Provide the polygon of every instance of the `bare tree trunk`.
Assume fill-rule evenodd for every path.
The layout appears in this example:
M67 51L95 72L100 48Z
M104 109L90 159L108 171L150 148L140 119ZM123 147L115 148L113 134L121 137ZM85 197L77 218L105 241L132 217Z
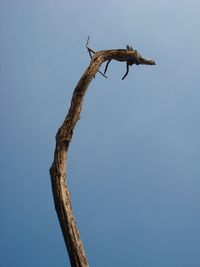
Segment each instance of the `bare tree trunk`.
M155 61L145 59L136 51L129 47L126 49L106 50L95 52L88 47L87 47L89 54L94 53L91 59L91 61L88 67L76 86L73 94L69 111L63 123L56 133L56 142L54 156L54 160L50 169L51 181L55 207L61 228L66 247L69 255L70 261L72 267L89 267L81 239L76 224L72 210L70 195L66 180L66 171L67 153L77 121L79 120L85 94L91 81L99 70L100 65L106 61L110 62L112 60L123 61L127 63L127 72L125 76L128 74L128 66L135 64L155 65ZM106 66L106 71L108 66Z

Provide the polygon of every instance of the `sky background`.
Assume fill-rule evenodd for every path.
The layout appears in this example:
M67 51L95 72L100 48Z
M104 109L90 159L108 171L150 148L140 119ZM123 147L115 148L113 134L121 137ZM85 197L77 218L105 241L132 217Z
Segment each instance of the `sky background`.
M49 170L53 157L56 132L67 113L74 87L90 62L85 47L87 37L90 33L90 47L95 50L123 48L129 43L145 57L156 59L157 66L135 66L130 68L129 74L123 82L121 78L125 72L125 63L111 62L108 71L109 79L105 79L99 74L91 83L86 96L81 118L75 130L69 153L68 178L74 212L84 245L90 266L139 267L200 267L200 137L200 71L200 18L199 14L200 4L198 0L190 0L115 1L23 0L0 0L0 7L0 146L0 165L1 170L0 187L0 248L1 254L0 263L1 267L41 267L70 266L54 207L50 184Z

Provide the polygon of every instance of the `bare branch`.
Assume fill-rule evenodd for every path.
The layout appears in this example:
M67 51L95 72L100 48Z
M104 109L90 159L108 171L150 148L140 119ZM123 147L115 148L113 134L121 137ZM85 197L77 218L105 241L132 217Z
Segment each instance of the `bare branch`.
M88 47L90 36L90 34L87 39L86 46L87 49L91 59L92 57L92 53L95 54L95 53L92 49Z
M88 47L90 36L90 34L87 39L86 47L90 56L91 59L92 57L92 53L95 54L95 50L94 52L91 48ZM99 69L98 71L103 77L108 78L105 74L105 71L103 74ZM94 77L95 79L95 74Z
M108 60L106 66L105 65L104 75L106 73L108 66L111 61L112 60Z
M127 70L123 78L124 79L128 73L129 67L134 64L138 65L142 64L149 65L155 65L154 61L143 58L136 50L130 49L126 49L104 50L95 52L88 47L89 36L86 45L87 49L91 56L91 61L84 74L83 74L74 90L69 111L63 123L56 133L56 142L53 162L50 171L51 181L55 207L60 224L66 247L69 255L70 261L72 267L89 267L81 239L80 238L72 210L69 190L67 185L66 166L69 146L72 139L74 129L79 119L85 95L88 87L91 81L99 70L102 63L107 61L107 67L111 60L115 60L121 62L126 62Z
M126 62L126 66L127 70L125 74L122 78L122 80L128 75L129 69L129 64L130 63Z

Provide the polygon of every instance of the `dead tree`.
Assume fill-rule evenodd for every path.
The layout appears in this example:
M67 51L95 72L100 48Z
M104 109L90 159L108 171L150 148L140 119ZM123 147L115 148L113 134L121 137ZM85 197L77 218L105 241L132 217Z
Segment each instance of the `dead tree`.
M88 67L80 79L74 90L69 111L63 123L56 133L56 142L53 162L50 171L52 189L55 207L59 221L65 243L68 253L70 261L72 267L89 267L89 266L80 236L76 224L72 210L70 195L67 183L66 166L69 146L72 139L74 129L78 120L80 119L80 115L85 95L88 87L91 81L95 76L95 74L99 71L104 77L107 70L109 63L113 60L122 62L126 62L126 72L122 79L126 77L129 71L129 66L136 65L155 65L154 60L144 58L135 50L129 46L125 47L128 49L122 49L104 50L96 52L89 48L88 45L89 37L86 46L91 57L91 61ZM107 62L104 73L100 72L100 67L103 62Z

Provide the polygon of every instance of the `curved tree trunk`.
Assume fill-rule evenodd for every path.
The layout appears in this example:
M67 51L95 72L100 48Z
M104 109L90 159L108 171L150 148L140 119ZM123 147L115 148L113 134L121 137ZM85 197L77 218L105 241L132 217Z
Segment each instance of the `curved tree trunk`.
M98 71L101 64L106 61L110 62L112 60L123 61L127 62L127 66L135 64L138 65L142 64L149 65L155 65L155 61L144 59L138 52L127 47L127 49L105 50L96 52L96 53L87 47L89 54L93 53L90 64L76 86L73 94L69 111L63 123L56 133L56 142L53 162L50 171L51 181L55 207L60 224L63 236L70 260L71 266L74 267L89 267L89 266L80 236L77 228L72 209L69 190L67 184L66 167L68 147L71 141L74 129L78 120L79 120L85 94L90 83L93 78ZM128 74L128 67L127 72Z

